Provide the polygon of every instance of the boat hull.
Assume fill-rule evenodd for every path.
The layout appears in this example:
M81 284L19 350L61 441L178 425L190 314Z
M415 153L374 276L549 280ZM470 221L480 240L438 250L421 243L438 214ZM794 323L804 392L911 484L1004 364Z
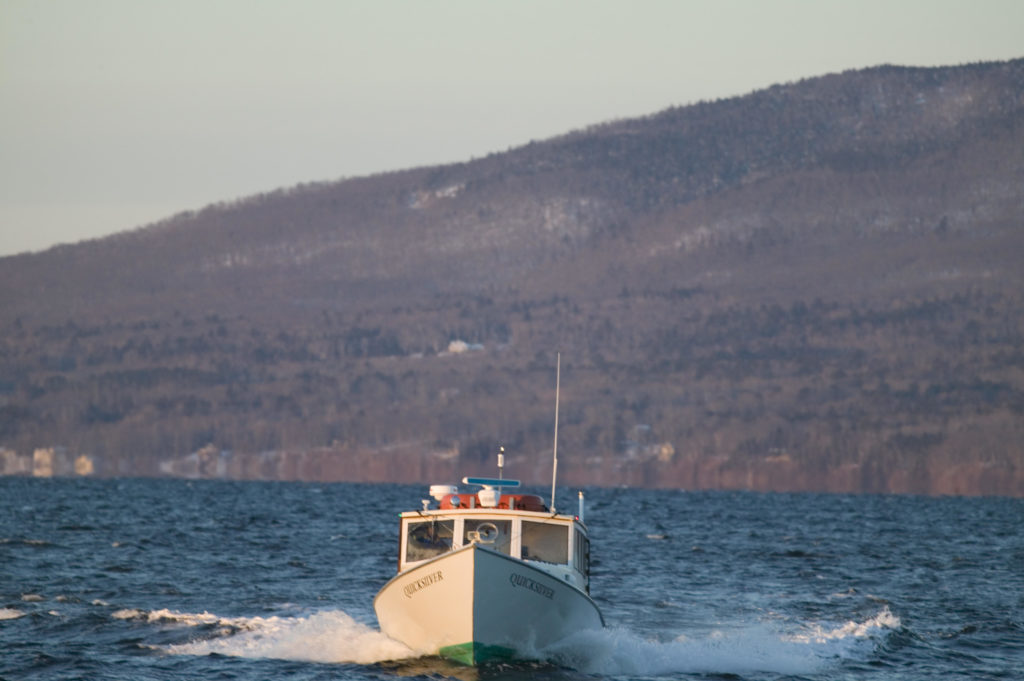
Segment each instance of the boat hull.
M374 606L382 632L422 654L435 654L467 664L475 664L489 660L536 656L536 652L576 631L603 627L603 619L597 606L587 594L527 562L512 558L477 544L472 544L416 566L396 576L383 587L374 600Z

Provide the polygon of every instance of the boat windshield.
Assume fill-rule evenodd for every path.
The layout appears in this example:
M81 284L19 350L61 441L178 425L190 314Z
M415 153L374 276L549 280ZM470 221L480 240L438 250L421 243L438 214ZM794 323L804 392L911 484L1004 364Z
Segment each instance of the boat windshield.
M447 552L452 549L454 534L454 520L435 520L408 523L406 545L405 561L410 562L425 560Z
M563 523L545 522L523 519L513 520L487 516L480 518L428 518L405 521L405 535L403 564L421 562L444 554L460 546L478 543L503 554L513 556L513 548L519 549L514 556L526 560L561 565L570 564L569 539L573 528ZM574 566L586 574L586 567L589 560L589 548L585 536L575 529ZM519 535L515 542L514 532Z
M494 550L509 556L511 549L511 528L512 522L508 520L486 519L466 519L464 529L465 543L468 544L474 541L487 545Z
M526 560L540 561L559 564L568 564L568 533L565 525L535 522L524 520L522 524L522 558Z

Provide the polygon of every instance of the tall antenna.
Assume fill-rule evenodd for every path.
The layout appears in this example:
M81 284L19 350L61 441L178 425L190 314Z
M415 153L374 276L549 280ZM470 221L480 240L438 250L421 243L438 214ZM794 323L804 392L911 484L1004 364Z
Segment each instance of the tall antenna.
M556 357L556 399L555 410L554 433L553 456L553 464L552 481L550 511L554 514L556 510L555 503L555 494L558 460L557 452L558 442L558 425L559 403L560 381L560 352Z

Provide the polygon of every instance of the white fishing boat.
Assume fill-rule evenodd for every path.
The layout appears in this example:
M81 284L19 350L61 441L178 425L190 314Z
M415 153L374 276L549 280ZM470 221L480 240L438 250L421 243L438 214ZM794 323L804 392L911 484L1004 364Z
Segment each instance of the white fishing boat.
M481 489L463 494L451 485L433 485L429 492L438 507L425 498L422 510L401 513L398 572L376 595L374 607L382 632L424 655L438 655L470 665L491 660L534 656L546 647L578 631L604 627L603 615L589 595L590 540L584 521L584 499L581 491L577 516L560 514L555 511L557 464L559 381L556 377L554 456L550 508L539 496L502 492L520 487L519 481L502 479L504 453L498 453L499 478L463 478L462 483Z
M401 513L398 573L376 595L374 606L382 632L424 655L437 654L469 665L491 660L534 656L536 652L576 631L604 627L602 613L589 595L589 538L583 520L583 495L577 516L553 513L536 495L502 493L504 489L518 487L519 481L484 478L463 478L463 484L480 487L479 492L464 494L449 485L436 485L430 488L438 508L425 499L422 510Z

